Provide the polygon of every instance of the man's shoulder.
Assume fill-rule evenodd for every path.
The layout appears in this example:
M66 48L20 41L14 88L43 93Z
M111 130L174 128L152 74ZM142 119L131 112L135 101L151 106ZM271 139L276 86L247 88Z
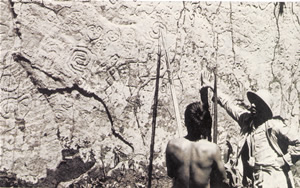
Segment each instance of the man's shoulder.
M284 119L283 118L279 116L277 116L273 117L273 118L268 120L268 122L277 123L284 124Z
M267 121L268 127L277 130L275 129L280 129L287 126L284 122L284 120L282 119L272 118L274 119L271 119Z
M168 144L172 144L170 145L177 144L183 142L187 141L186 140L185 138L174 138L170 140L169 140Z
M168 142L167 147L167 149L173 148L176 147L174 148L179 148L187 145L190 144L190 141L186 140L188 139L182 138L174 138L176 139L172 139Z
M199 150L204 150L209 151L213 153L217 152L219 149L218 145L212 142L205 140L201 140L199 141L194 143L194 147L195 147Z

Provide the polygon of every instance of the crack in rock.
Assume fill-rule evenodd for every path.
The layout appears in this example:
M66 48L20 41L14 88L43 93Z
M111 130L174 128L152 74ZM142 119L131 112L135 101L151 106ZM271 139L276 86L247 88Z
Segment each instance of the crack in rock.
M25 70L27 72L28 76L33 84L34 86L38 87L40 87L38 86L42 84L38 82L40 81L38 80L34 77L34 72L32 67L31 66L31 61L23 56L19 53L14 53L13 52L12 57L14 61L19 63Z
M46 6L44 2L42 0L41 2L35 1L31 1L29 2L20 2L23 4L34 4L46 9L47 9L53 12L57 15L63 8L64 10L64 7L61 7L56 10L56 9Z
M25 68L27 72L31 72L31 76L33 73L33 69L35 69L43 73L47 76L55 81L57 81L61 83L62 83L62 80L58 77L56 77L43 70L36 66L34 66L30 60L19 53L16 53L12 54L14 61L19 62L23 68ZM24 65L24 63L22 62L24 62L30 65L30 69L28 66ZM29 69L31 70L28 70Z
M33 65L33 64L29 59L25 57L20 53L13 53L12 56L14 61L19 63L26 71L30 79L35 86L39 88L40 87L43 85L45 85L39 80L35 78L37 77L35 74L34 69L39 71L40 72L44 73L46 76L52 79L56 82L60 82L61 84L63 83L61 79L52 75L41 69Z
M13 18L17 18L17 16L18 16L14 10L14 2L11 0L8 1L10 5L10 10L12 14Z
M49 89L41 82L36 78L33 69L36 69L41 70L32 66L32 64L30 60L23 56L19 53L16 53L12 54L14 61L15 61L21 64L21 65L26 71L31 81L37 88L39 92L47 96L49 96L56 93L62 93L60 94L66 93L64 92L70 93L75 90L77 91L84 96L89 98L93 98L101 103L104 107L107 115L111 124L111 130L114 136L121 140L123 142L128 146L134 151L134 148L132 144L123 138L123 136L115 130L113 120L110 112L107 106L103 100L98 96L94 93L89 92L80 87L76 84L75 84L71 87L58 88L54 89ZM45 73L45 71L42 71L44 73L51 78L56 81L60 81L61 82L60 78L53 77L53 76L48 73Z
M134 148L131 143L126 140L115 130L113 120L110 112L107 106L103 100L98 96L94 93L91 93L78 86L79 85L75 84L71 87L59 88L52 90L51 90L47 88L38 88L38 91L48 96L49 96L56 93L62 93L60 94L66 93L64 92L70 93L75 90L76 91L77 91L84 96L89 98L93 98L101 103L104 107L107 115L111 124L111 130L114 136L121 140L123 142L128 146L134 151Z
M18 14L17 15L14 9L14 5L15 3L11 0L8 1L10 6L10 11L14 20L15 19L17 18ZM16 26L20 23L17 21L15 22L14 23L14 31L19 38L22 39L21 35L22 35L19 28Z

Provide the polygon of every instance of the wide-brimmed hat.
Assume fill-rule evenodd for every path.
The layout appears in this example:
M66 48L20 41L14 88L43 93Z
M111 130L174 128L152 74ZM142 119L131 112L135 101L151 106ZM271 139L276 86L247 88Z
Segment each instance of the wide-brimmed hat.
M256 92L248 91L247 94L248 99L250 103L254 103L256 107L257 110L261 113L263 113L264 117L268 118L269 119L273 117L273 114L271 109L272 103L272 98L270 93L269 92L269 91L263 89Z

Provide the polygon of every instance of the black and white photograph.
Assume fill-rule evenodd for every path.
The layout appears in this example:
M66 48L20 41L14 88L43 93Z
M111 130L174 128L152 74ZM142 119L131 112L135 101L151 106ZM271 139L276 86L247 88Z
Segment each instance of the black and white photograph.
M92 0L0 0L0 171L0 187L83 188L300 188L300 1L222 1Z

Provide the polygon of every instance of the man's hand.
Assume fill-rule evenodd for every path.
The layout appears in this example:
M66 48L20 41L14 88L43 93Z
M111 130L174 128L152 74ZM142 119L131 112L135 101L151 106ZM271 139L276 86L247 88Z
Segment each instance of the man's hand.
M207 71L202 70L201 73L201 78L200 76L201 82L201 87L200 91L201 97L202 102L207 103L208 101L208 89L211 89L214 93L213 83L212 74Z
M213 84L214 86L213 81L213 75L207 71L202 70L201 73L200 77L201 81L201 86L206 87L207 87L213 90Z

